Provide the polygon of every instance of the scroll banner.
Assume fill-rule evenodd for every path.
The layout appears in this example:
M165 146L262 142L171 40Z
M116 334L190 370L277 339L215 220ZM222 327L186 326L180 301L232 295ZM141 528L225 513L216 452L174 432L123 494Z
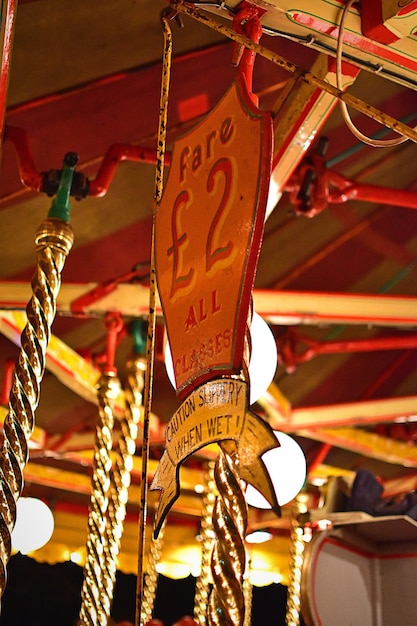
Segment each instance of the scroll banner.
M272 161L272 119L270 113L261 111L254 105L240 76L234 83L216 107L190 132L175 141L168 178L155 220L155 249L157 282L173 361L177 395L182 399L207 380L223 375L241 374L244 340L255 273L262 240Z
M242 480L251 484L261 492L279 514L279 505L268 473L261 457L267 450L277 447L277 440L270 426L262 419L247 409L247 383L239 379L223 378L207 382L190 394L182 403L166 427L166 442L165 449L151 484L151 490L160 489L162 492L155 519L155 536L157 536L164 520L172 505L180 495L179 474L181 463L191 454L211 443L231 440L236 443L239 456L239 469Z

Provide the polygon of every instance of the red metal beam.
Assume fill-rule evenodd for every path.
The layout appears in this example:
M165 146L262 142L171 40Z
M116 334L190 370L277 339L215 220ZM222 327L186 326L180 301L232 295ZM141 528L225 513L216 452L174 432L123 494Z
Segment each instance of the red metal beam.
M2 49L1 55L0 78L0 133L3 133L9 78L12 47L15 22L17 4L17 0L2 0L0 8L1 12L1 17L0 38Z
M416 298L411 296L341 293L274 291L254 289L254 309L271 324L286 325L311 324L309 325L330 324L369 325L405 328L417 327L417 311ZM73 308L76 302L76 314L102 317L108 312L117 312L123 315L140 317L148 314L149 300L148 287L141 284L120 283L115 279L106 290L96 283L63 283L58 297L57 312L66 315L74 313ZM26 282L0 281L0 310L24 310L31 294L30 285ZM157 301L158 315L163 314Z
M394 350L408 350L417 348L417 335L412 334L384 337L374 337L367 339L352 339L344 341L331 341L321 342L314 340L307 336L300 334L294 329L289 329L291 330L278 340L279 355L286 368L287 372L294 372L297 365L307 362L320 355Z
M352 180L332 170L326 169L324 155L313 153L296 169L285 187L285 191L289 192L289 198L297 213L310 217L317 215L331 204L338 204L353 200L370 202L378 204L417 209L417 192L413 190L403 190L385 186L366 184Z
M279 406L262 402L263 407L269 409L268 414L269 422L274 429L296 433L327 428L346 426L363 426L372 424L391 423L399 419L415 418L417 414L417 395L401 397L359 401L355 402L338 403L316 406L308 406L292 408L284 415Z

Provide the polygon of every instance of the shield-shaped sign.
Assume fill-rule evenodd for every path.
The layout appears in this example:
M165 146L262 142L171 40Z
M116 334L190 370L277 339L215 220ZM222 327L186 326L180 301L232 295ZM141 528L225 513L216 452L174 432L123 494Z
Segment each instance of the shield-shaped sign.
M184 398L201 384L215 376L239 373L242 368L245 331L254 279L262 238L272 159L272 120L270 112L261 112L252 102L243 81L239 77L209 115L190 132L175 142L168 179L156 217L155 230L156 269L159 292L171 350L178 397Z

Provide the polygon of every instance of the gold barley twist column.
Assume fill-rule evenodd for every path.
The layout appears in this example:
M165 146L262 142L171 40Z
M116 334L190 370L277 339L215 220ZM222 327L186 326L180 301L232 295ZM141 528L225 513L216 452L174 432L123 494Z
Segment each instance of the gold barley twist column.
M108 556L106 543L107 523L107 514L109 498L111 459L110 454L112 447L112 434L114 422L113 406L121 391L120 383L114 372L108 372L100 377L98 385L99 417L96 428L96 437L94 453L90 505L88 520L88 533L86 547L87 551L83 582L81 594L82 598L80 613L80 621L83 626L107 626L108 617L111 606L111 598L109 594L110 560Z
M242 626L244 619L245 600L242 586L246 559L245 555L244 538L247 525L247 508L238 471L238 459L236 454L230 454L226 444L222 444L219 457L215 467L215 480L218 492L213 512L213 525L215 540L212 556L211 567L213 582L213 588L209 598L208 621L209 626Z
M145 380L146 366L146 360L140 356L131 360L128 364L128 384L126 390L126 398L128 410L132 416L134 423L138 425L143 418L144 411L143 402L143 392ZM151 619L155 600L158 575L156 569L156 565L159 561L163 543L163 538L164 524L156 541L151 539L150 552L148 558L148 567L145 576L145 580L141 610L141 623L145 623Z
M208 626L243 626L245 618L245 595L243 589L243 580L246 564L246 557L244 541L247 527L247 505L244 494L244 482L240 479L239 470L239 458L235 444L231 442L223 442L220 446L220 453L214 469L214 476L218 494L214 507L212 520L215 539L211 562L211 570L213 581L213 588L210 594L208 612ZM248 367L251 353L250 324L252 317L252 305L248 313L244 342L243 359L243 377L249 383Z
M202 555L200 576L197 578L194 605L194 618L200 626L205 626L206 620L210 587L210 568L214 534L213 529L212 518L216 494L214 474L215 462L209 462L205 479L205 485L206 489L203 501L203 505L200 534L201 538L201 549Z
M243 356L244 372L245 379L250 383L249 374L249 363L252 350L250 328L253 315L253 301L252 301L248 314L245 337L244 352ZM244 612L244 617L243 626L250 626L252 619L252 593L253 589L249 579L249 571L248 575L243 582ZM250 392L250 385L249 387L249 394Z
M299 626L300 622L300 613L301 609L300 605L301 591L301 576L304 557L305 543L303 538L304 530L303 526L299 520L300 510L297 502L293 513L291 533L290 564L290 576L287 596L286 617L286 626Z
M243 589L245 601L245 613L244 626L251 626L252 622L252 605L253 591L253 587L248 577L246 577L243 584Z
M115 461L111 477L106 530L106 543L104 555L103 581L103 591L106 597L105 605L107 621L110 616L110 611L117 571L117 561L120 550L121 541L123 534L128 498L128 492L131 481L131 473L136 446L139 424L143 415L142 395L144 383L144 375L146 364L142 358L138 357L130 360L127 365L128 380L125 392L126 406L125 413L120 420L121 434L117 444ZM120 383L114 379L115 393Z
M164 522L156 539L152 536L149 549L147 569L144 579L144 584L143 597L141 611L141 624L147 624L152 618L153 610L156 596L158 577L156 566L160 560L160 557L163 550L165 522Z
M41 224L35 239L37 263L37 269L32 279L32 296L26 308L27 323L22 332L20 352L15 367L10 395L8 412L4 422L4 439L0 459L0 575L1 595L6 587L6 568L11 552L11 535L16 519L16 502L23 488L23 472L28 459L28 442L33 432L35 424L35 411L39 403L40 395L40 385L45 369L46 352L50 337L50 329L55 316L57 296L61 285L61 273L67 256L73 244L73 230L66 221L58 218L49 218Z

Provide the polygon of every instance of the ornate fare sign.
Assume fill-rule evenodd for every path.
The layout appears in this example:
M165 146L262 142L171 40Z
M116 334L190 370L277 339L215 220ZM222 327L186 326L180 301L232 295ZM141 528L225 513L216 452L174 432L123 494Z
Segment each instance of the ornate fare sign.
M162 491L155 522L156 536L170 507L179 494L179 469L183 459L212 442L234 442L239 454L239 471L242 479L259 489L277 511L279 506L261 455L267 450L277 446L277 441L270 427L260 418L248 410L248 383L238 377L242 372L245 335L254 277L261 244L269 185L272 155L272 115L255 108L242 79L238 78L220 102L200 124L175 143L169 174L162 199L156 215L155 234L156 275L173 361L177 393L183 402L167 425L165 449L150 488Z
M156 270L160 297L173 361L177 393L183 399L200 384L215 376L239 373L242 368L244 337L254 277L261 243L270 176L272 147L272 122L270 113L259 111L252 102L242 80L238 79L208 116L189 133L175 142L168 179L156 217L155 238Z

